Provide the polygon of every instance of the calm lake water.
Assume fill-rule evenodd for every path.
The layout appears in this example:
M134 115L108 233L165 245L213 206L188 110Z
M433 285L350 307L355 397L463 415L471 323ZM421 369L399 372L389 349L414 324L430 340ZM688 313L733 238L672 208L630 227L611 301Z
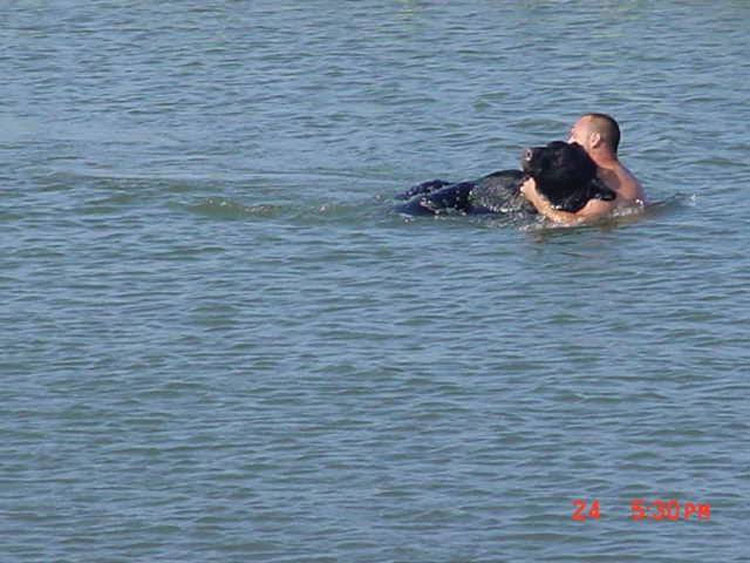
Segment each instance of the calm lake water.
M750 272L747 191L750 111L749 2L337 1L131 2L58 0L49 2L6 2L0 10L0 292L0 558L4 561L407 561L747 561L750 556L750 380ZM623 126L622 159L642 180L654 205L642 218L622 218L600 228L553 229L496 218L447 217L407 219L391 211L391 194L430 178L464 179L517 165L522 148L564 138L577 117L588 110L612 113ZM633 499L642 499L650 517L636 522ZM575 521L575 498L584 501L586 521ZM669 517L661 519L657 501L671 501Z

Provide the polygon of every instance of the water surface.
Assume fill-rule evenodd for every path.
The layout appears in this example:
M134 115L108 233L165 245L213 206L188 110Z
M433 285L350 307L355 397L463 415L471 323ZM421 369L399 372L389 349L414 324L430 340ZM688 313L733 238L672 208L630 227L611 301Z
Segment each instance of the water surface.
M748 184L748 16L746 2L450 2L113 2L11 2L0 12L0 95L0 292L0 430L0 551L10 561L526 561L746 559L750 488L747 383L750 314L747 205L738 197ZM523 147L561 138L585 111L611 112L623 125L622 159L643 181L655 206L644 216L594 228L544 229L497 218L444 217L408 220L390 211L391 194L435 176L459 180L514 166ZM632 521L631 500L710 503L711 520ZM576 523L572 500L600 501L601 518Z

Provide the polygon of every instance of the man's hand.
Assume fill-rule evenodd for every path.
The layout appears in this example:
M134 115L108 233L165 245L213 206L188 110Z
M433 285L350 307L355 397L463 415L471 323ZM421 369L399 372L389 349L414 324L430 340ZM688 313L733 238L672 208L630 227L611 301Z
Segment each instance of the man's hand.
M544 202L551 206L548 201L537 191L535 179L530 177L524 181L520 187L520 191L528 201L538 209L539 209L539 205L543 205Z

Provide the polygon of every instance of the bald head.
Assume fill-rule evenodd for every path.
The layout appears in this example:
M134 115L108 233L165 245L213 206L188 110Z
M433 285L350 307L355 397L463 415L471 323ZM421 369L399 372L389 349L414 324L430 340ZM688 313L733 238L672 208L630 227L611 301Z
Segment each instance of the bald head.
M615 156L616 155L620 139L620 130L616 121L609 115L598 113L589 113L581 117L574 125L570 132L569 142L575 142L581 145L591 154L593 150L599 150L603 149Z
M599 134L602 141L608 145L616 155L618 148L621 134L619 126L615 119L606 114L600 113L590 113L583 116L588 120L589 131Z

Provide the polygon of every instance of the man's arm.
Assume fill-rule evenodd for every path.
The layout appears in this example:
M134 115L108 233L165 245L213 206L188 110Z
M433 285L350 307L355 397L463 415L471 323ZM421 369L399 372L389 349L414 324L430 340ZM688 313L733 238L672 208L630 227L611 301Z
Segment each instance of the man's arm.
M594 221L607 215L616 207L615 201L606 201L598 199L590 199L583 208L574 213L555 209L548 200L537 191L535 181L529 178L521 187L521 192L537 210L541 214L556 223L571 226Z

